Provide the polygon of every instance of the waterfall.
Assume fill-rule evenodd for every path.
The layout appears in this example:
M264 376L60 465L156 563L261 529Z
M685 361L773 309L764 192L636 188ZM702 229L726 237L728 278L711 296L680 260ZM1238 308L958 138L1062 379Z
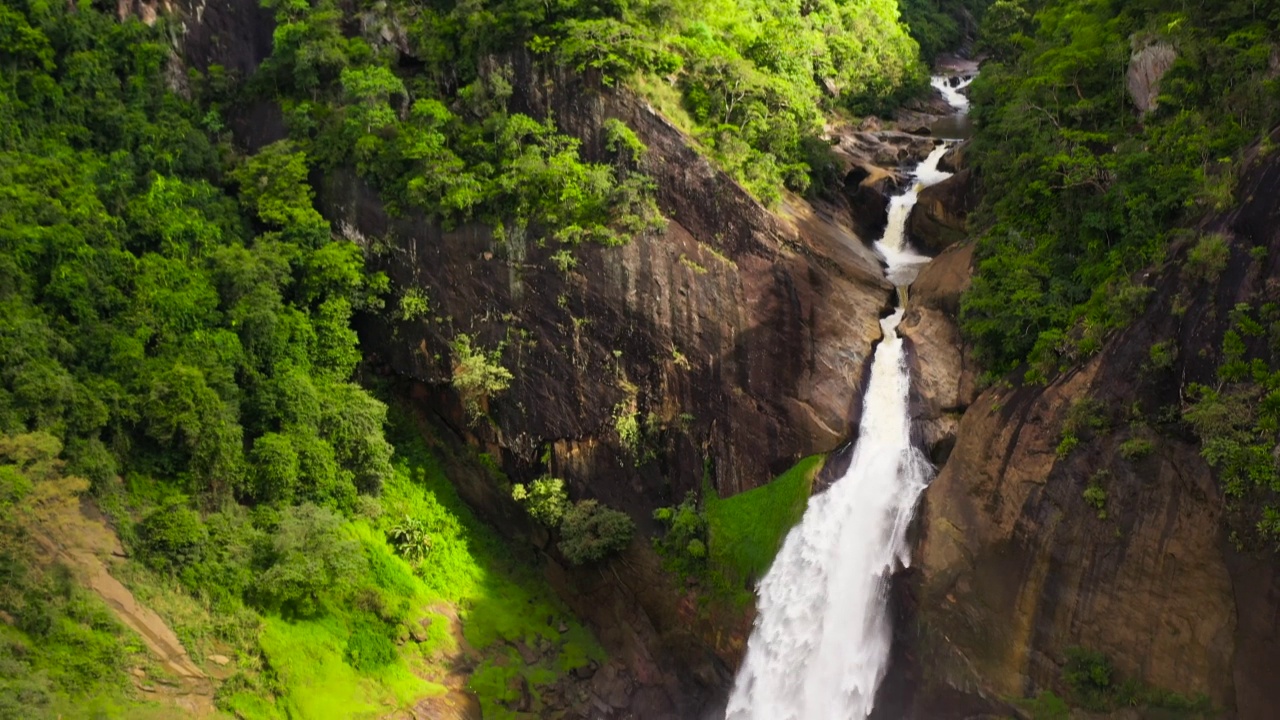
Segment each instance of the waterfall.
M865 397L859 437L847 472L824 493L812 498L800 523L788 535L773 564L758 586L758 616L726 710L726 720L860 720L869 715L889 661L892 633L887 596L889 579L897 567L910 564L906 533L920 495L934 471L922 452L912 444L908 403L910 376L897 326L904 312L901 307L880 322L885 336L876 349ZM875 246L887 264L886 275L902 292L929 259L912 251L905 239L905 224L921 188L950 177L936 168L947 145L939 145L917 169L906 192L892 198L886 234Z

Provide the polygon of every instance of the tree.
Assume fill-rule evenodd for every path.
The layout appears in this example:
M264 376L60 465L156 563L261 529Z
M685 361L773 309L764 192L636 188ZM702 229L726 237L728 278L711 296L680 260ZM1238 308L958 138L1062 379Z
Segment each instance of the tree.
M254 483L254 494L257 499L268 502L291 503L298 491L299 479L299 457L288 437L275 433L267 433L254 440L249 459Z
M356 587L360 586L367 572L367 561L357 542L344 536L341 527L341 519L331 511L310 504L286 508L265 552L264 567L254 592L260 604L299 617L314 616L322 611L326 602L340 602Z
M622 550L628 545L635 530L634 523L628 515L600 504L594 500L580 500L564 514L560 525L561 539L557 546L569 562L575 565L581 565L602 560Z
M559 526L562 519L570 506L567 493L564 488L564 481L558 478L542 477L523 485L513 485L511 497L524 506L529 515L545 526L553 529Z

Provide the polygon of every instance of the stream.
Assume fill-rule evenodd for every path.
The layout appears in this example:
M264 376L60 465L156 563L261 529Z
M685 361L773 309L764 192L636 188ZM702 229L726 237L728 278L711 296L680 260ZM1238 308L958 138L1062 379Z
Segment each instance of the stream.
M952 142L944 141L917 167L906 190L891 199L886 230L874 247L886 263L885 275L898 289L899 306L880 322L884 335L875 350L857 442L847 472L824 493L811 498L801 522L789 532L772 566L758 586L757 619L726 710L726 720L821 720L862 719L870 714L889 663L892 635L888 591L891 574L911 561L906 534L919 499L934 471L923 452L911 442L911 423L908 411L910 373L897 327L905 311L906 289L930 258L913 251L906 239L906 224L921 189L950 177L937 164ZM935 78L934 82L957 112L952 118L964 117L968 101L948 79Z

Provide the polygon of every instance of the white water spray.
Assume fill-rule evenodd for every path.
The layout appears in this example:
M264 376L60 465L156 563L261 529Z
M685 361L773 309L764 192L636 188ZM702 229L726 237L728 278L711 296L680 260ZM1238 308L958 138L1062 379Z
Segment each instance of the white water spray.
M888 582L896 567L910 564L906 533L919 497L934 471L920 450L912 445L908 409L910 378L901 340L896 329L904 311L900 308L880 322L885 337L877 346L865 397L859 437L847 472L824 493L812 498L799 525L789 533L773 565L759 585L758 616L726 710L726 720L861 720L870 714L889 661L892 631L888 610ZM921 189L949 177L936 167L947 146L940 144L918 168L907 191L891 200L887 231L875 247L887 263L886 276L898 287L909 285L928 258L913 252L904 238L906 221Z

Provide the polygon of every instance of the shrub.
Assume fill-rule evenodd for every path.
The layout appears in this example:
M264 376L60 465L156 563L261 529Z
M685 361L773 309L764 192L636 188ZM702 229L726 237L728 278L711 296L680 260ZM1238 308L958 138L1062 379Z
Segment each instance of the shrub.
M581 500L565 513L560 527L562 538L558 546L567 559L574 565L582 565L603 559L624 549L629 542L635 530L634 522L624 513L607 507L594 500Z
M299 470L299 457L288 437L275 433L267 433L255 440L250 455L251 465L256 497L261 500L291 503L297 490Z
M460 394L469 417L474 421L483 416L488 400L493 396L507 389L513 377L512 373L501 365L501 350L487 351L473 347L471 337L460 333L453 342L454 361L452 383Z
M418 288L410 288L405 290L400 299L396 315L397 319L404 321L413 321L429 315L430 306L428 298L425 292Z
M340 600L361 583L368 572L367 562L358 544L342 533L340 517L326 509L307 504L288 508L283 512L265 554L266 568L259 576L255 594L260 605L292 615L306 617L319 613L326 599Z
M666 527L666 531L663 537L654 539L655 548L668 562L671 568L680 572L688 572L700 569L704 566L707 553L706 541L707 537L707 520L698 510L694 494L690 492L679 506L655 509L653 518Z
M149 513L137 527L143 558L150 567L162 570L174 570L201 560L208 535L199 514L180 502L171 502Z
M1202 236L1197 243L1188 253L1183 269L1184 277L1193 282L1206 283L1211 283L1216 281L1226 267L1231 252L1224 236L1215 233Z
M512 497L524 506L525 510L536 520L548 528L558 527L570 505L563 480L544 476L524 485L514 485L512 489Z
M410 561L422 560L431 549L431 540L425 524L420 519L405 515L401 521L386 532L388 541L400 556Z
M1146 456L1151 453L1154 447L1153 442L1146 438L1139 436L1135 436L1123 442L1119 447L1119 454L1127 460L1131 460Z
M1063 678L1071 690L1075 700L1087 708L1100 708L1105 707L1108 695L1113 691L1114 670L1108 658L1102 653L1079 647L1071 647L1066 650L1067 659L1063 671Z
M1108 497L1107 490L1101 485L1102 481L1107 475L1106 471L1101 471L1093 476L1088 485L1083 492L1083 499L1092 507L1097 511L1098 519L1105 520L1107 517L1106 505Z

